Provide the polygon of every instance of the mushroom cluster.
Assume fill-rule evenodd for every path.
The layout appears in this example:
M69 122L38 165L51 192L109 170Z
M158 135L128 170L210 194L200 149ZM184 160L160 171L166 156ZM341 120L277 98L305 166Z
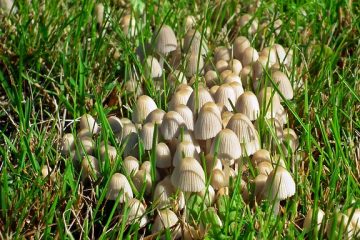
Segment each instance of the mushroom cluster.
M217 214L216 206L219 196L231 195L235 188L241 189L242 196L244 203L251 204L265 200L269 202L276 216L282 208L280 202L294 195L296 191L295 183L290 172L290 162L299 144L295 130L286 127L288 121L285 103L293 98L293 89L286 70L292 66L292 51L276 44L257 51L246 36L236 37L231 47L219 46L211 51L204 36L189 23L186 27L186 33L180 44L174 32L170 26L163 24L154 33L149 49L138 55L143 65L144 78L150 79L157 88L169 87L173 92L162 110L150 96L139 95L132 109L132 119L110 116L100 126L90 114L83 115L80 120L80 129L76 136L68 133L63 136L61 151L64 156L68 156L80 170L83 181L97 181L101 177L107 181L106 200L119 202L128 216L129 223L138 222L141 228L152 221L152 234L163 234L165 229L170 229L173 238L188 236L202 238L208 228L199 226L194 222L186 209L192 195L200 196L209 214L216 220L214 224L222 225L222 221ZM113 146L108 142L100 139L102 129L111 129L114 137ZM258 129L261 123L268 124L270 131L260 136ZM116 170L111 176L102 175L106 166ZM249 31L253 31L256 26L252 24ZM249 184L255 186L248 189Z

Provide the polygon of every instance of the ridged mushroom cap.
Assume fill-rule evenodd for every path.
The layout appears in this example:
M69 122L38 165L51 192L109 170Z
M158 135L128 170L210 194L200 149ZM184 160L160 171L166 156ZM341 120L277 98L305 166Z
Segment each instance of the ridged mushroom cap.
M250 42L247 38L243 36L240 36L236 38L233 44L233 53L235 58L239 60L241 60L242 53L243 53L246 48L250 47Z
M277 62L277 57L276 50L274 48L270 47L266 47L260 52L260 56L261 56L265 57L266 61L265 64L266 62L270 63L267 65L270 66L270 67Z
M146 150L150 150L152 149L154 134L155 128L155 124L151 122L149 122L144 124L140 132L140 136L143 142L144 148Z
M139 170L140 164L137 158L136 158L132 156L127 156L126 158L125 156L123 163L123 167L125 171L129 176L133 175Z
M179 135L180 131L181 126L182 127L186 128L185 122L181 115L177 112L173 111L168 111L170 112L166 113L163 119L160 129L162 135L165 140L171 140L175 138Z
M272 118L276 117L276 114L281 108L280 98L278 94L274 89L270 87L265 87L267 88L262 88L258 94L258 99L261 111L265 111L264 115L265 115L266 118Z
M137 100L134 111L133 112L132 119L134 123L141 123L146 119L149 114L157 108L156 104L153 99L146 95L141 95Z
M90 130L93 134L98 132L99 131L99 127L94 118L89 114L85 114L81 116L80 121L80 129L86 129Z
M216 190L217 190L225 186L225 175L223 171L219 169L213 169L211 175L211 181L210 183L212 187Z
M143 203L138 200L139 199L133 198L129 200L128 205L129 208L127 218L127 223L129 224L133 224L133 222L139 222L139 224L140 228L144 227L149 221L146 215L146 209Z
M209 207L214 203L215 199L215 192L214 188L210 185L202 191L198 193L197 194L204 199L204 201L205 205Z
M123 174L119 173L115 173L111 178L108 187L108 191L106 196L108 200L116 200L116 199L121 192L122 194L120 197L120 203L122 203L128 200L129 199L133 198L133 193L130 185L127 179Z
M242 65L240 61L237 59L233 59L229 61L229 68L234 74L239 76L242 69Z
M162 68L159 62L156 58L152 56L148 56L144 64L144 71L146 76L150 78L158 78L162 76L163 72Z
M98 160L94 157L90 155L84 157L81 164L82 168L82 178L83 180L89 177L93 178L94 177L96 178L100 176L100 169Z
M202 73L203 71L204 64L204 60L202 56L200 54L200 56L196 53L191 53L186 57L187 61L185 71L185 76L187 77L191 77L199 73Z
M217 71L218 72L220 73L226 70L229 70L229 65L227 61L223 60L220 60L216 62L215 67Z
M220 61L220 60L229 61L231 58L230 54L229 49L224 46L218 46L220 47L216 47L214 51L214 58L216 63Z
M257 171L258 169L259 174L267 175L268 176L274 169L274 168L271 162L265 161L261 162L256 166Z
M188 157L192 157L196 159L198 159L199 158L198 153L193 143L188 141L183 141L178 144L174 155L173 162L173 166L176 167L180 165L183 158Z
M303 225L303 229L306 233L307 232L315 228L315 227L312 223L312 220L314 212L313 209L309 209L305 217ZM319 231L320 230L321 224L323 219L325 215L325 213L319 208L318 207L317 218L316 216L315 221L316 227Z
M281 63L280 64L284 63L284 61L286 57L286 52L284 48L279 44L274 44L272 48L276 51L277 58L277 62Z
M245 115L241 113L235 113L231 118L227 126L227 128L228 128L235 132L239 139L240 143L249 142L257 139L257 132L255 128L249 118Z
M257 200L261 200L261 195L264 189L268 176L263 174L260 174L256 176L254 180L254 187L255 185L254 192L255 197L256 195Z
M242 81L241 83L241 78L236 74L232 72L232 73L229 74L225 77L224 82L225 83L230 83L228 84L235 82L240 83L241 85Z
M181 161L179 166L175 167L171 177L171 181L174 186L185 192L199 192L205 189L205 174L199 162L195 158L189 157L185 157Z
M208 102L214 102L213 98L212 97L207 88L201 87L199 87L197 92L195 89L191 94L187 104L188 107L195 113L199 112L203 105ZM198 103L197 107L196 105L196 100Z
M132 181L134 185L138 192L141 192L145 186L145 194L148 195L151 193L152 183L150 173L143 169L139 169L132 177Z
M218 113L214 110L208 107L203 107L200 112L195 124L195 131L194 129L195 138L199 140L205 140L210 139L214 137L221 131L222 127L221 117L219 113Z
M156 109L149 113L150 114L146 117L145 122L148 123L157 123L155 124L160 125L162 122L163 118L166 113L164 110L158 108Z
M258 60L259 56L259 55L256 49L252 47L247 47L243 52L241 56L241 62L243 66L245 66L250 65Z
M208 51L206 40L204 37L201 37L201 34L197 31L193 29L189 29L184 37L184 41L183 46L184 52L187 53L191 52L195 54L197 54L201 51L200 55L206 55Z
M290 100L293 98L293 89L290 81L286 75L283 72L279 71L274 71L272 74L272 78L275 83L278 84L279 91L280 91L285 98L285 99ZM282 98L279 99L282 100Z
M182 136L182 140L179 135L178 140L180 142L191 142L194 146L198 154L199 153L201 152L201 149L198 141L195 139L193 131L185 130L184 131Z
M177 90L173 95L171 99L171 100L168 105L169 105L169 110L172 110L177 106L181 104L187 105L189 99L192 94L193 90L191 89L186 88L182 88L182 89Z
M237 101L235 107L238 112L243 114L247 116L251 121L253 121L257 119L260 113L260 108L258 100L256 96L253 92L249 91L247 91L242 94L242 96L241 94Z
M194 118L193 113L189 107L183 104L180 104L174 108L174 111L178 112L181 115L185 122L187 129L193 131L194 129Z
M217 89L217 90L214 97L216 103L220 103L225 106L228 111L232 111L233 110L231 104L231 103L234 104L236 103L236 97L234 89L232 88L230 84L225 84L227 83L223 84Z
M210 70L206 72L205 76L204 76L207 87L209 87L209 88L215 85L218 81L219 80L216 71L212 70Z
M169 148L165 143L161 142L162 143L158 143L156 149L156 167L159 168L168 168L172 166L172 160L171 153Z
M159 214L156 217L153 224L152 229L152 233L154 233L162 231L166 229L166 228L170 228L174 226L178 222L178 218L176 214L172 211L168 209L162 209L164 210L159 210Z
M107 118L109 125L113 132L116 137L122 137L123 126L123 122L122 124L121 119L115 116L111 116ZM120 140L121 142L121 139Z
M216 143L218 142L217 156L222 160L229 160L236 159L240 158L241 154L241 148L239 140L237 136L232 130L228 129L222 129L217 135L211 146L211 148L210 153L214 155L216 151Z
M222 170L223 167L220 159L216 158L212 155L211 154L207 154L205 157L206 163L206 171L209 176L213 170L216 169Z
M161 54L165 55L171 52L176 50L177 46L177 40L174 32L170 26L164 24L161 27L155 35L154 38L154 42L156 51Z
M116 159L117 155L117 151L115 147L108 144L103 144L99 149L100 155L100 159L103 161L107 160L105 159L107 158L112 162Z
M181 191L179 191L172 185L170 176L167 176L161 181L156 185L153 196L153 201L156 207L156 208L160 209L162 208L169 207L172 201L175 197L177 192L178 192L178 194L176 200L175 200L180 210L185 206L185 202L184 195Z
M279 200L283 200L288 198L294 195L296 190L295 182L290 174L285 168L279 166L273 170L268 177L265 187L264 192L266 197L271 201L275 200L275 199Z
M258 149L253 155L251 161L252 159L252 163L255 167L260 163L264 161L266 161L271 162L271 158L270 153L268 150L264 149Z

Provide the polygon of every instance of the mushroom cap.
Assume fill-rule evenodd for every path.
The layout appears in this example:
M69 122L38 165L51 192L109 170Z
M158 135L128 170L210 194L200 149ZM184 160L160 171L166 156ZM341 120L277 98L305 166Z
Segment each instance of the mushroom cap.
M171 153L169 148L165 143L161 142L162 143L158 143L156 149L156 167L159 168L168 168L172 166L172 162Z
M264 149L258 149L253 155L251 161L252 159L252 163L255 167L260 163L264 161L266 161L271 162L271 158L270 153L268 150Z
M140 132L140 136L143 142L144 148L146 150L151 150L152 148L154 136L155 124L151 122L149 122L144 124Z
M110 162L114 162L117 156L117 151L115 147L110 145L102 144L104 145L100 146L99 153L100 151L100 159L103 161L105 161L107 157L109 158Z
M125 35L130 36L135 36L137 35L136 22L135 18L129 14L127 15L126 15L121 19L121 23L120 24L123 31Z
M218 140L219 142L218 148L217 150L218 154L217 156L222 160L229 160L236 159L240 158L241 154L241 148L239 140L237 136L232 130L228 129L222 129L217 135L211 146L211 148L210 153L214 155L216 150L216 144Z
M279 90L285 98L285 99L290 100L293 98L293 89L291 83L289 79L283 72L279 71L274 71L272 74L272 78L275 83L278 84ZM282 99L283 98L279 99L282 100Z
M137 100L134 111L133 112L132 119L134 123L141 123L146 119L149 114L157 108L156 104L153 99L146 95L141 95Z
M258 59L252 64L252 73L253 85L254 89L258 89L259 83L260 82L259 80L263 75L265 69L265 71L269 68L270 64L268 59L266 56L260 55Z
M201 87L199 87L197 92L195 89L191 94L189 100L188 98L187 106L195 113L199 112L203 105L208 102L214 102L213 98L212 97L207 88ZM196 102L198 102L198 104L196 107Z
M94 11L97 23L100 27L103 25L104 13L104 5L101 3L97 3L95 6ZM7 2L6 0L5 2Z
M266 118L272 118L276 117L276 113L278 113L281 108L280 98L278 94L274 89L270 87L265 87L267 88L262 88L258 94L258 99L260 106L261 111L265 111L264 115L265 115Z
M235 113L233 113L229 111L224 111L226 112L222 113L222 122L223 128L227 128L226 127L229 121L234 114Z
M241 56L241 62L243 66L245 66L250 65L258 60L259 56L259 55L256 49L252 47L247 47L243 52Z
M99 127L94 118L89 114L85 114L81 116L80 121L80 129L86 129L90 130L93 134L98 132L99 131Z
M187 77L191 77L199 73L202 73L203 71L204 64L204 60L202 56L200 54L200 56L196 53L189 53L191 54L187 55L187 62L185 70L185 76Z
M229 61L231 58L230 54L229 49L224 46L218 46L220 47L216 47L214 51L214 58L216 63L220 61L220 60Z
M279 166L273 170L268 177L264 190L265 196L271 201L275 200L275 199L279 200L283 200L288 198L294 195L296 190L295 182L289 172L284 168L280 166Z
M205 205L209 207L214 203L215 199L215 192L214 188L210 185L202 191L197 194L204 199L204 201Z
M178 112L182 117L183 118L187 129L193 131L194 129L194 118L193 113L189 107L183 104L180 104L174 108L174 111Z
M180 142L177 146L176 151L174 155L173 162L173 166L176 167L180 165L183 158L188 157L192 157L196 159L198 159L199 158L198 153L193 143L188 141L182 141L184 142Z
M163 118L166 113L164 110L158 108L149 113L145 120L146 123L155 123L159 125L162 123Z
M215 67L217 71L218 72L220 73L226 70L229 70L229 65L227 61L225 60L220 60L216 62Z
M165 228L170 228L174 226L178 222L178 218L176 214L172 211L168 209L162 209L164 210L159 210L159 214L156 217L153 224L152 229L152 233L160 232L161 231L167 229Z
M261 162L256 166L257 171L258 169L259 174L262 174L268 176L274 169L274 168L271 162L265 161Z
M312 222L312 218L314 213L313 209L309 209L305 217L303 225L303 230L307 232L314 228L315 226L313 226ZM315 221L315 223L318 230L320 230L321 224L323 219L325 215L325 213L319 208L318 207L317 217Z
M205 189L205 174L199 162L195 158L191 157L184 157L181 162L179 166L175 167L175 168L171 176L171 181L174 186L185 192L199 192Z
M155 33L154 40L155 48L158 53L165 55L171 52L176 50L177 46L177 40L174 32L170 26L163 24L156 34Z
M133 198L133 193L130 185L127 179L123 174L119 173L115 173L111 178L108 187L108 191L106 196L108 200L116 200L116 199L122 191L122 195L120 197L120 203L122 203L129 199Z
M137 157L138 155L138 150L139 138L137 132L130 132L127 136L123 138L123 144L125 144L124 153L123 151L123 156L126 157L131 155Z
M203 107L200 112L195 124L195 128L194 132L195 134L195 138L199 140L205 140L210 139L214 137L221 131L222 127L221 116L218 115L220 114L208 107Z
M299 139L296 133L293 129L289 128L285 128L284 130L283 128L283 141L287 141L289 144L291 148L293 153L295 152L299 145Z
M260 174L256 176L254 180L255 189L254 190L254 194L258 200L261 200L261 195L264 189L268 176L263 174Z
M286 52L284 48L279 44L274 44L272 48L276 51L277 58L277 62L281 64L285 62L284 61L286 57Z
M352 207L347 210L347 214L349 217L352 225L354 229L354 235L356 235L358 237L360 233L359 234L360 226L360 210L359 208L355 208L355 209Z
M150 173L143 169L139 169L132 177L132 181L134 185L138 192L141 192L145 185L145 194L148 195L151 193L152 183Z
M153 78L157 78L161 77L163 72L162 68L160 64L156 58L152 56L148 56L146 59L146 63L145 61L144 66L145 75L148 77Z
M98 160L94 157L90 155L84 157L81 164L82 168L82 178L83 180L89 177L93 178L94 177L99 177L100 175L100 169Z
M336 213L335 215L330 218L327 222L326 227L326 232L328 239L353 239L354 230L350 220L349 217L342 213ZM335 230L333 235L332 233L332 228L335 227ZM342 235L338 234L342 233Z
M236 100L244 93L244 91L241 80L240 82L232 81L234 82L229 83L229 84L233 89L235 93L235 96ZM232 104L236 104L236 101L235 102Z
M95 143L93 139L88 137L84 137L82 138L77 138L77 140L73 143L75 144L74 146L77 153L77 154L81 156L81 157L87 154L91 155L92 154L95 147Z
M224 83L226 84L222 84L217 90L214 97L216 103L220 103L226 107L228 111L233 111L231 103L234 104L235 104L236 100L236 95L234 89L230 86L232 85L228 84Z
M229 68L234 74L239 76L240 73L242 69L242 65L240 61L237 59L233 59L229 61Z
M189 29L184 37L183 49L185 53L191 52L198 55L199 51L201 55L206 55L208 51L208 48L206 43L206 39L204 37L203 38L199 32L193 29Z
M237 112L241 113L245 115L252 121L256 120L258 117L260 113L260 108L258 100L256 96L253 92L249 91L245 91L242 95L241 94L237 101L235 107L237 111Z
M219 80L216 71L212 70L208 70L205 75L205 81L208 88L209 86L209 88L215 85L218 81Z
M187 105L189 99L192 94L193 90L190 88L191 89L186 88L182 88L178 90L177 90L173 95L168 105L169 105L169 110L172 110L177 106L181 104Z
M187 84L187 79L184 73L178 70L174 70L174 71L170 73L167 79L170 86L175 87L179 85L180 84Z
M143 203L138 200L139 199L133 198L129 200L128 205L129 208L127 218L127 222L128 224L132 224L135 220L135 222L139 222L140 228L144 227L149 221L146 215L146 209Z
M240 84L242 83L241 81L241 77L240 79L239 75L236 74L232 72L232 73L229 74L225 77L224 82L225 83L232 83L236 82Z
M225 186L225 176L224 172L220 169L213 169L211 175L211 181L210 183L212 187L216 190L218 190Z
M184 131L182 136L183 138L181 139L179 135L178 140L178 142L191 142L194 146L198 154L199 153L201 152L201 149L198 141L195 139L193 131L185 130Z
M253 34L257 31L258 27L258 20L249 14L245 14L241 16L239 20L240 26L241 28L245 26L250 22L250 27L249 25L248 32L249 34Z
M132 156L127 156L126 158L125 156L123 163L123 167L126 173L130 176L135 174L139 169L140 164L139 163L138 159Z
M243 36L240 36L236 38L233 44L233 50L234 58L238 59L236 60L241 60L242 53L243 53L246 48L250 47L250 42L247 38Z
M268 63L268 67L269 65L270 67L277 62L277 57L276 50L274 48L270 47L265 47L265 49L264 47L260 53L260 57L261 56L265 57L266 61L265 63L269 62Z
M123 126L122 122L121 121L118 117L114 116L111 116L107 118L109 124L115 136L122 136Z
M186 125L184 120L181 115L177 112L173 111L170 111L164 115L163 121L160 128L161 133L165 140L171 140L175 138L179 135L180 131L181 126L182 127L186 128Z
M61 150L61 155L66 156L70 154L71 150L75 149L74 148L74 144L75 138L72 133L67 133L63 135L61 143L61 147L60 152Z
M171 202L176 195L177 191L177 189L172 185L170 176L167 176L161 181L156 185L153 196L153 201L155 204L156 208L160 209L163 208L170 206ZM180 191L179 191L176 199L174 200L178 203L176 203L179 207L181 210L185 205L185 201L184 194Z

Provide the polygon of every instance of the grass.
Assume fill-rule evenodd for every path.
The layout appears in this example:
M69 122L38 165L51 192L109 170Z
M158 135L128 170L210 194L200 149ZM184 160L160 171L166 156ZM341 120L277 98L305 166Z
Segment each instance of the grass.
M110 167L109 159L99 166L103 176L91 187L81 184L81 178L72 161L61 156L58 148L63 132L76 132L78 118L86 112L95 116L103 128L99 138L116 146L120 156L125 146L118 146L105 117L112 113L130 118L136 96L125 89L125 83L134 77L137 82L144 85L144 93L152 97L160 107L166 108L172 91L169 86L159 91L155 90L153 81L145 77L142 66L135 54L136 47L145 43L152 38L152 30L165 23L172 26L178 38L185 34L183 23L185 15L193 15L199 18L197 27L212 49L218 45L227 44L240 34L247 35L247 29L239 29L238 22L240 15L246 12L249 1L245 1L240 8L235 0L200 3L183 1L146 1L134 0L124 6L120 6L113 2L105 1L110 29L103 29L100 34L93 12L94 1L45 1L34 0L30 5L27 1L17 1L18 12L0 20L0 226L0 238L59 238L63 239L92 238L140 238L145 230L139 231L136 225L126 226L122 209L106 202L105 198L109 177L121 168L122 157L117 157L114 167ZM328 219L338 207L343 213L350 207L360 207L360 181L359 155L354 154L360 147L360 59L359 37L360 30L359 3L350 1L287 1L277 0L263 2L253 14L262 22L266 19L270 22L280 19L284 22L279 35L274 36L274 30L270 27L250 38L256 49L275 42L294 49L295 67L289 73L294 84L302 79L303 87L296 89L294 100L284 102L289 115L289 125L300 136L299 159L291 170L297 186L296 195L286 202L283 214L276 218L272 216L271 203L266 202L252 209L243 202L240 191L235 191L228 199L224 198L224 207L218 210L224 227L214 224L206 238L223 239L245 238L278 239L325 238L323 228L306 233L302 231L302 222L308 208L322 208ZM138 35L130 38L124 35L119 23L121 18L129 10L135 19ZM40 170L42 165L48 165L57 172L56 181L52 181L49 177L42 179ZM154 164L154 153L140 152L140 159L150 159ZM260 134L271 134L265 122L260 123ZM200 216L203 205L195 200L194 211ZM149 218L157 212L149 206ZM286 158L286 165L291 169L291 160Z

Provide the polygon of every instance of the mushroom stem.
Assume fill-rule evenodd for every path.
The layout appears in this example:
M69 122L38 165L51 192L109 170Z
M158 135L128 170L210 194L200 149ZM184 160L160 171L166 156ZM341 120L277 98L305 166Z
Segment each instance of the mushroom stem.
M274 216L277 216L279 214L280 206L280 200L276 199L274 201L273 210Z
M230 169L229 161L224 161L224 166L225 182L225 186L228 186L229 185Z
M187 204L189 199L191 195L191 192L184 192L185 202L184 210L183 215L183 221L186 222L187 222L187 212L186 214L187 210Z
M209 153L210 153L211 145L211 139L207 139L205 143L205 155Z

